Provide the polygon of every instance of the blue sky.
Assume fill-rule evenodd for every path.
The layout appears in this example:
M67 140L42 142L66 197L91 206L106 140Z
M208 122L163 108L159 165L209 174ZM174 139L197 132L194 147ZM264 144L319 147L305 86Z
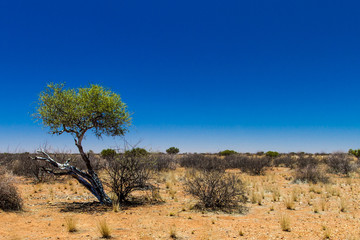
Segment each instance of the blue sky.
M133 114L133 126L125 138L128 142L156 151L163 151L171 146L179 147L182 152L215 152L229 148L243 152L275 150L283 152L295 151L328 152L360 147L360 100L359 96L360 80L360 3L353 1L139 1L6 1L0 1L0 75L1 85L0 104L2 111L0 122L0 152L13 151L32 151L46 142L57 149L69 148L75 150L71 136L52 136L31 118L39 94L49 82L66 82L68 87L83 87L93 83L100 84L120 94ZM97 140L89 134L84 144L85 148L99 151L104 148L122 145L122 138Z

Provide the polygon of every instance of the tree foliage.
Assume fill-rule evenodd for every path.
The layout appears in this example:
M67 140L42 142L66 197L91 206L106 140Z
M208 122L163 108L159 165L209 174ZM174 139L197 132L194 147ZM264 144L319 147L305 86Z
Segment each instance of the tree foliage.
M126 150L124 154L126 155L124 156L130 156L139 157L148 155L149 153L146 149L137 147L138 148L134 148L130 150Z
M122 102L119 95L98 85L92 85L86 88L70 89L65 89L65 84L56 84L50 83L44 91L40 93L36 116L45 126L50 128L50 133L57 134L61 134L65 132L70 133L78 137L86 133L86 131L91 129L97 137L101 137L102 135L113 136L123 135L126 131L131 121L126 104Z
M168 148L166 151L168 154L178 154L179 152L179 148L173 147Z
M274 158L279 156L279 153L275 151L267 151L265 154L266 156Z
M220 150L219 155L224 156L228 156L234 154L238 153L237 152L233 150L223 150L225 151L221 151Z
M100 154L102 158L106 159L113 158L115 157L117 153L116 152L114 149L103 149Z
M355 150L357 149L353 150L354 149L349 149L348 153L353 155L357 157L358 158L360 158L360 149Z

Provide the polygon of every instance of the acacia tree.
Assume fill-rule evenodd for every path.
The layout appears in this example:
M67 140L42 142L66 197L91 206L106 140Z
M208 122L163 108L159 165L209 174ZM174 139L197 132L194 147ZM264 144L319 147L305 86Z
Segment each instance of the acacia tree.
M179 153L179 148L173 147L171 147L166 150L167 153L172 155L175 154Z
M40 93L37 107L34 116L50 129L49 133L59 135L66 133L71 134L73 137L82 159L86 166L87 170L83 171L75 167L70 165L69 161L62 164L51 158L49 154L42 150L38 151L44 155L33 158L36 160L43 160L48 162L53 166L63 171L55 172L46 168L47 172L56 175L70 175L76 179L84 186L102 203L107 204L111 204L111 200L104 191L102 184L92 166L89 155L85 153L82 144L86 134L89 130L93 132L97 138L101 138L103 135L108 136L120 136L126 133L130 125L131 121L126 104L122 102L119 95L98 85L90 85L90 87L74 89L66 89L64 84L54 84L52 83L47 85L46 89Z

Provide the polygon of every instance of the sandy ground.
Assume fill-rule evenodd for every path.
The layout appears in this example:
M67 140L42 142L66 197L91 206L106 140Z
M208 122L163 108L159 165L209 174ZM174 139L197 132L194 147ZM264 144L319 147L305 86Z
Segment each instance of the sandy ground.
M0 212L0 239L101 239L101 235L98 230L98 223L105 219L112 230L111 235L113 239L170 239L171 234L178 239L323 239L327 237L331 239L360 239L360 221L359 200L360 180L358 174L348 178L332 177L332 183L327 185L321 184L313 185L292 183L291 170L284 168L279 168L268 171L265 176L255 176L241 175L248 189L249 200L246 205L250 210L244 214L230 214L190 210L196 202L194 198L184 193L182 181L186 170L180 168L175 171L163 173L157 179L160 189L160 194L164 202L152 204L149 203L122 207L119 212L114 212L112 208L107 208L94 203L95 199L81 186L74 180L53 183L33 184L26 180L20 178L17 185L24 200L24 212ZM70 218L75 220L78 231L73 233L68 232L65 220ZM289 217L290 231L283 231L280 225L281 216ZM285 201L293 198L294 210L286 209ZM146 196L151 199L151 194L139 192L135 194ZM279 199L275 199L277 190L279 194Z

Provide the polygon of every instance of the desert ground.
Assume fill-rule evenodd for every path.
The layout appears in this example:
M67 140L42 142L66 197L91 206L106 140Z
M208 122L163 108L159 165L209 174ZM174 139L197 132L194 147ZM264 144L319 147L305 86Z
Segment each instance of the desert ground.
M358 172L346 177L332 174L330 183L322 184L294 183L292 170L284 167L277 167L269 168L262 176L253 176L243 173L236 169L232 170L227 170L239 175L246 187L248 198L246 205L248 210L242 214L236 213L227 213L216 211L201 211L192 208L197 201L194 197L184 191L183 180L187 170L179 167L175 170L161 172L152 180L160 189L159 194L155 198L150 191L138 191L133 194L134 198L144 199L131 204L122 205L119 209L103 206L97 203L95 198L74 179L68 178L56 182L35 184L28 179L21 177L16 177L16 185L24 201L24 210L17 212L0 212L0 239L102 239L98 226L100 221L105 221L111 230L111 239L271 239L360 239L360 217L359 202L360 180ZM69 232L68 223L69 219L75 223L76 232Z

